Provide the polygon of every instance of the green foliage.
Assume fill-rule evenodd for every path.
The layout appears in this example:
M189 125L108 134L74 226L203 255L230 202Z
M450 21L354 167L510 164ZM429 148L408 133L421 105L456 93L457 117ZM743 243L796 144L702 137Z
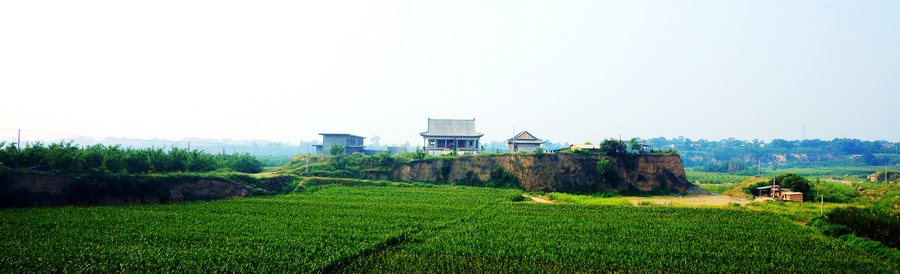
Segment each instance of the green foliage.
M612 165L609 159L604 159L597 162L597 168L598 176L601 180L602 183L612 186L616 186L621 180L618 173L617 169Z
M757 189L758 187L769 186L774 184L791 190L791 191L804 193L804 200L809 200L815 195L809 192L813 185L804 177L793 173L787 173L774 176L771 180L754 184L744 188L744 192L756 196L760 196L764 193ZM762 191L768 191L767 189Z
M539 155L544 154L544 150L541 148L540 147L536 148L533 152L534 154Z
M858 237L852 234L846 234L838 237L851 245L858 247L866 251L879 257L884 258L896 264L900 264L900 252L896 249L891 248L881 243L864 238Z
M332 156L340 155L344 153L344 146L343 146L339 144L335 143L329 148L329 154Z
M453 184L463 186L485 187L496 188L519 188L519 179L511 174L501 167L497 167L490 175L490 180L484 181L476 176L473 171L467 171L465 178L459 179Z
M511 174L507 171L501 167L497 167L491 174L490 176L493 187L510 188L515 188L519 187L519 179Z
M815 189L822 195L824 195L824 202L833 203L849 203L857 201L861 196L859 192L853 187L849 185L837 183L816 183ZM814 200L819 201L820 197L812 197ZM815 195L816 190L809 193Z
M423 149L420 149L417 145L415 153L412 156L412 158L418 160L425 159L427 155Z
M847 207L849 208L840 208L833 210L826 215L830 223L845 226L855 233L855 235L880 242L887 246L894 248L900 248L900 214L890 214L871 209L863 208Z
M728 183L724 184L698 184L696 185L706 190L711 193L722 193L735 187L738 184L731 184Z
M734 161L709 161L703 166L695 168L695 170L703 172L729 173L733 174L738 173L746 175L751 175L756 173L750 168L752 165L742 161Z
M698 182L702 184L725 184L738 183L746 180L749 176L734 175L711 172L686 171L686 177L689 182Z
M579 195L575 194L551 192L544 195L551 200L568 203L599 205L608 205L629 206L633 205L626 198L618 197L618 194L611 192L602 192L589 195Z
M625 154L626 150L625 145L618 141L613 139L606 139L600 144L601 148L600 148L603 153L610 156L617 156Z
M512 194L514 195L510 195L510 201L515 202L526 201L526 199L530 201L531 199L524 196L520 194Z
M449 174L451 170L451 165L450 161L445 160L441 160L441 167L440 172L441 170L441 176L440 180L443 182L447 182L447 178L449 178Z
M845 216L835 219L832 217L845 215L850 208L840 208L836 210L835 214L829 213L829 215L815 218L809 221L806 225L812 227L818 228L824 235L841 239L849 244L860 248L879 257L887 259L895 263L900 263L900 251L893 249L887 245L875 239L857 236L855 231L849 227L841 224L832 223L835 221L844 221ZM884 228L875 228L876 232ZM866 222L871 220L855 220ZM855 208L851 210L860 210ZM858 218L858 216L850 218Z

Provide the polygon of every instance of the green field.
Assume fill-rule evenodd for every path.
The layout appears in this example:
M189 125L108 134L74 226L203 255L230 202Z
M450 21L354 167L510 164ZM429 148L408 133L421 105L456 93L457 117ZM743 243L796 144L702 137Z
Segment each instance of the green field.
M698 182L702 184L723 184L738 183L745 180L751 176L734 175L721 173L709 172L686 171L686 176L688 181L694 183Z
M70 272L298 272L302 273L415 272L497 273L502 272L782 272L833 273L848 272L895 273L899 265L877 258L840 240L823 236L817 230L794 223L780 215L759 211L706 208L644 207L609 205L544 204L509 201L521 192L515 190L442 186L384 187L355 187L335 186L289 195L163 205L10 209L0 210L0 273Z

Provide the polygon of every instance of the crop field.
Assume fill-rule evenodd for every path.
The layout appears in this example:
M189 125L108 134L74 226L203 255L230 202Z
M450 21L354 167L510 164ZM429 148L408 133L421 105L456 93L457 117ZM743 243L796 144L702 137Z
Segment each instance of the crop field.
M549 205L530 203L504 203L456 227L427 234L407 245L368 256L342 270L347 273L371 270L377 272L401 272L411 269L422 272L477 272L492 273L503 272L526 273L667 272L767 272L777 269L782 272L828 273L857 270L868 273L890 271L897 266L872 260L869 255L847 248L844 243L823 237L807 228L763 212L734 210L654 207L562 205Z
M759 211L706 208L648 207L609 205L545 204L509 201L521 193L517 190L439 186L429 187L357 187L333 186L293 195L162 205L12 209L0 210L0 273L69 272L290 272L294 273L423 272L490 273L505 272L772 272L834 273L839 272L894 273L899 265L883 260L775 214Z
M703 184L719 184L738 183L745 180L751 176L735 175L711 172L686 171L686 176L689 182L699 182Z
M0 211L0 273L66 272L319 272L330 264L380 246L402 235L425 229L434 229L469 215L484 205L506 199L519 193L511 190L483 189L372 187L333 187L310 193L263 198L236 199L166 205L8 209Z

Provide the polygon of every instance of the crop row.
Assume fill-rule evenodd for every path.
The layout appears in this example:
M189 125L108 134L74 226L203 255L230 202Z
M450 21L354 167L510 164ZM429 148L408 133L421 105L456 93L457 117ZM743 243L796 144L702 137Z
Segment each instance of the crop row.
M68 272L318 272L329 265L383 245L385 241L410 232L442 226L446 223L470 215L475 208L504 199L515 193L509 190L437 187L433 188L365 187L335 187L297 195L164 205L149 205L114 207L14 209L0 210L0 273Z
M285 272L298 273L341 272L427 272L528 272L573 273L582 272L841 272L890 273L899 266L883 261L772 213L742 210L527 203L510 201L516 190L441 186L427 187L356 187L334 186L292 195L176 204L109 207L16 209L0 210L0 273L67 272Z
M812 229L798 225L769 213L738 210L623 206L553 205L527 203L503 203L490 206L483 214L452 229L437 231L402 247L364 257L340 270L345 273L372 272L407 272L411 270L424 273L445 272L491 273L502 272L527 273L666 272L786 272L829 273L851 271L871 273L891 273L898 265L871 259L870 255L848 247L842 242L823 237Z

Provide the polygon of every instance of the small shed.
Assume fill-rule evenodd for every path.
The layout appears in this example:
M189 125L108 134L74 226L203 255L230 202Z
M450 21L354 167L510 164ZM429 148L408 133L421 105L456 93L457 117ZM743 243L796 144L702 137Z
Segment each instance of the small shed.
M783 201L792 201L803 202L803 193L801 192L797 192L783 191L785 192L781 192L781 197Z
M761 190L770 189L770 196L773 200L778 201L792 201L803 202L803 192L794 192L787 188L783 188L779 185L768 185L770 186L758 187L757 189Z

